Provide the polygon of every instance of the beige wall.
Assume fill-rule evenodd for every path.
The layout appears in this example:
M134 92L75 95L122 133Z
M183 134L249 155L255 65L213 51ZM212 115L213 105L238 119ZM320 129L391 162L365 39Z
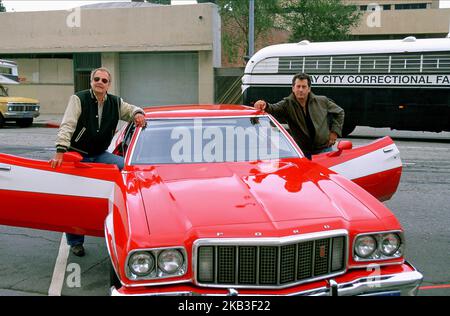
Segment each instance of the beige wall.
M62 113L67 105L68 98L73 94L74 90L73 77L74 79L73 68L73 63L71 59L15 59L18 65L19 75L21 81L21 85L7 85L10 96L27 97L40 100L41 107L40 112L45 114L52 113Z
M10 90L10 95L35 98L41 101L41 113L63 113L65 109L67 100L74 92L74 84L73 61L70 59L15 59L18 65L21 84L8 86ZM202 104L214 103L214 90L210 87L214 82L214 68L210 66L213 62L213 53L210 51L199 51L199 83L198 92L199 98L198 102ZM102 66L109 69L113 78L113 83L109 93L120 95L120 76L119 53L102 53Z
M105 67L109 69L111 73L112 79L112 85L109 91L112 94L116 94L120 95L120 79L119 58L119 54L117 53L102 53L102 67Z
M0 24L2 31L0 35L0 53L32 52L37 53L49 52L53 53L70 52L107 52L136 51L140 52L151 51L190 51L213 50L214 33L213 27L216 22L217 6L210 4L199 5L163 6L136 8L82 9L78 12L61 11L2 13L0 17Z
M119 54L127 52L181 52L186 51L199 52L199 103L214 103L214 67L220 67L221 52L220 35L220 18L217 7L212 4L195 5L142 7L138 8L88 8L69 11L62 11L1 13L0 18L0 54L78 53L93 52L102 53L102 65L110 69L114 78L111 93L120 94L120 83ZM18 95L38 98L41 102L41 113L62 113L65 109L68 97L74 92L73 65L72 60L68 61L33 59L19 61L19 76L26 78L22 85L11 87L11 91Z
M23 84L19 85L8 85L9 93L10 96L14 96L27 97L37 99L40 101L41 108L40 111L41 114L62 114L67 106L68 98L73 94L74 90L73 85L49 85L51 84L44 85L34 84L36 85Z
M73 85L73 63L72 59L14 59L18 64L19 76L22 84L69 84Z
M380 5L395 4L416 3L427 3L427 8L439 8L439 0L376 0L372 1L364 0L343 0L346 2L358 5L366 5L375 3Z
M377 0L373 1L361 0L345 0L346 2L358 5L377 5L381 6L381 11L375 12L367 12L363 15L360 25L351 32L354 35L418 35L446 34L449 33L450 13L450 9L439 9L439 0ZM408 3L427 3L427 9L395 10L393 5L398 4L405 4ZM383 10L382 6L388 4L392 4L391 10Z
M422 34L437 34L435 33L445 34L449 33L450 13L450 9L429 9L425 10L393 10L370 13L365 13L361 20L360 26L351 31L353 35L367 35L396 34L421 35ZM379 24L374 22L374 14L379 14Z

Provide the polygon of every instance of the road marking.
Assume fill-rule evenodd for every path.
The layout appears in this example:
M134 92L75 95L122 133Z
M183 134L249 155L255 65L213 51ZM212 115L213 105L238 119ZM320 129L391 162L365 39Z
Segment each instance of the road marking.
M64 284L66 267L70 248L66 241L66 235L64 232L62 235L59 251L56 262L51 282L48 293L49 296L61 296L62 289Z
M450 288L450 284L445 284L443 285L427 286L425 286L419 287L419 290L426 290L443 289Z

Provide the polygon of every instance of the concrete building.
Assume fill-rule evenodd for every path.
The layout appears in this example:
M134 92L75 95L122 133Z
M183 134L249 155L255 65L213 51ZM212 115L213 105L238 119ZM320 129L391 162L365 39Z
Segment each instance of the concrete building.
M0 58L17 61L22 84L10 87L10 94L38 98L41 102L41 113L63 113L70 95L75 92L89 87L89 74L92 69L102 66L111 69L114 84L110 92L120 95L127 101L140 106L175 104L210 103L214 102L214 68L221 66L220 19L217 6L208 4L170 6L128 2L87 6L69 11L0 13Z
M367 10L368 7L372 7L375 5L382 7L380 9L385 11L396 10L421 9L438 9L440 0L379 0L375 1L361 0L344 0L344 2L350 3L359 6L361 10Z
M351 32L355 39L392 39L403 38L407 36L415 36L418 38L441 38L446 36L450 32L449 28L450 22L450 9L439 9L439 0L379 0L375 1L351 0L345 0L349 3L356 4L360 10L364 11L364 15L359 26L355 28Z

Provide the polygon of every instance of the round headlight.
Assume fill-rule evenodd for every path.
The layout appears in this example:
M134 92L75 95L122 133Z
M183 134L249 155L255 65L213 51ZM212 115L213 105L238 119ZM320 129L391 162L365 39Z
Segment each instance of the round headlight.
M355 251L358 256L362 258L367 258L371 256L375 251L377 248L377 243L375 239L371 236L362 236L357 239L355 243Z
M150 253L143 252L139 252L132 255L129 260L129 267L132 273L138 276L145 276L151 273L153 270L155 266L155 261L153 257Z
M384 255L388 256L392 256L397 252L400 247L401 243L400 237L396 234L391 233L383 236L382 235L381 244L381 250Z
M175 273L182 267L183 263L183 255L177 250L164 250L159 254L158 261L158 265L160 269L164 272L168 274L173 274Z

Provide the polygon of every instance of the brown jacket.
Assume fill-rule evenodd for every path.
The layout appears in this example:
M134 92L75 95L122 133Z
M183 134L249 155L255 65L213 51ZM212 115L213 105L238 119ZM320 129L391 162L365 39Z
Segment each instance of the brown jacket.
M276 117L276 119L289 125L290 133L304 153L313 154L328 147L329 136L330 130L341 136L344 119L344 110L325 96L317 96L310 92L308 100L308 108L311 119L315 129L315 135L314 139L310 139L310 133L309 133L301 105L297 101L293 93L276 104L267 104L266 111Z

